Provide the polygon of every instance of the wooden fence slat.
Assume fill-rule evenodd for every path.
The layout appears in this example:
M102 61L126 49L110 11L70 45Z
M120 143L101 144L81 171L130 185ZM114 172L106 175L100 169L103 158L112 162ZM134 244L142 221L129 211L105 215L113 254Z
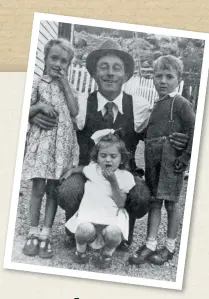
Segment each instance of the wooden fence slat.
M79 73L79 67L78 64L75 68L75 75L73 76L75 76L73 85L76 90L77 90L77 86Z
M82 92L83 88L84 81L85 71L85 67L83 66L81 70L81 74L79 87L78 91L79 89L79 92Z
M90 81L90 75L87 71L86 76L86 83L84 92L87 94L88 94Z

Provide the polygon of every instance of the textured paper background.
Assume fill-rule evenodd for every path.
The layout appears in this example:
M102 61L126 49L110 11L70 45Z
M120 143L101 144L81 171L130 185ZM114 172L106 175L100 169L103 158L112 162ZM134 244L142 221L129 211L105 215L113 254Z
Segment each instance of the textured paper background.
M209 240L208 235L209 219L208 215L209 205L207 183L208 185L208 174L209 160L208 156L209 150L209 120L205 117L203 123L202 137L199 155L199 165L197 171L195 193L189 238L185 272L184 287L182 292L139 286L135 286L88 280L22 272L2 269L7 228L18 139L24 90L25 74L5 73L0 73L1 105L0 132L0 166L1 198L0 221L1 225L0 242L0 261L1 265L0 276L0 298L57 298L61 297L66 298L94 299L131 298L161 298L166 295L167 299L180 298L207 298L209 294L208 288L209 274ZM131 23L197 31L209 32L209 20L208 16L209 6L208 0L197 2L193 0L177 1L163 0L159 1L141 0L109 0L103 1L95 0L83 1L73 0L69 1L59 0L43 1L33 0L27 3L23 0L15 1L2 0L0 4L0 71L26 71L29 51L33 16L34 11L42 12ZM205 116L209 113L209 108L206 99Z

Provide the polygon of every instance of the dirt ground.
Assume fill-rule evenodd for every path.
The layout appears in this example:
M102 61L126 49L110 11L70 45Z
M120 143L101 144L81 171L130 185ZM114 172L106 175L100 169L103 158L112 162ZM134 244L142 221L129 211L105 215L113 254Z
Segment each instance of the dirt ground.
M49 260L44 260L38 257L30 257L23 255L22 250L29 227L29 217L28 217L31 183L23 181L21 182L20 195L17 214L16 223L15 235L13 247L12 260L14 262L34 265L38 265L52 267L70 269L98 272L125 276L142 278L155 279L165 281L175 281L176 277L178 257L184 209L187 185L187 181L185 179L180 198L181 221L178 233L176 251L172 260L162 266L156 266L147 263L139 266L135 266L129 265L127 261L130 254L131 254L137 250L138 246L142 245L146 237L146 231L147 215L141 219L137 220L136 223L134 233L134 240L129 252L127 253L117 251L114 253L114 257L112 265L109 269L101 270L95 268L93 261L97 253L90 251L90 262L85 265L78 265L74 263L72 259L75 249L66 249L64 245L64 238L65 234L64 229L65 218L64 211L59 208L58 209L53 228L52 238L54 251L55 253L53 258ZM167 219L165 210L163 206L161 223L158 236L159 240L159 247L163 246L165 240L166 234ZM143 153L143 143L140 143L137 152L136 159L137 163L141 168L144 164ZM43 208L42 206L41 224L43 224Z

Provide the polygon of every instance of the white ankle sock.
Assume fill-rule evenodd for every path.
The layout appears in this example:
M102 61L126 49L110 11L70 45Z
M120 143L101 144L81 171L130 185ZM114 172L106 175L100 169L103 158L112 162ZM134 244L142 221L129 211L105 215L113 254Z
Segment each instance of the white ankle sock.
M105 246L102 252L103 256L104 255L112 256L116 248L109 249L109 248Z
M40 232L39 227L33 227L31 226L29 231L29 235L32 235L39 236Z
M47 239L49 236L50 238L51 232L52 229L47 227L43 227L43 229L41 231L40 235L40 239L43 240Z
M147 238L146 243L146 247L153 251L155 251L157 246L157 240L154 238Z
M172 253L173 253L175 249L175 245L176 239L173 239L167 238L165 243L165 247Z
M82 245L81 245L76 242L76 248L77 252L81 253L85 253L87 248L87 243L86 243Z

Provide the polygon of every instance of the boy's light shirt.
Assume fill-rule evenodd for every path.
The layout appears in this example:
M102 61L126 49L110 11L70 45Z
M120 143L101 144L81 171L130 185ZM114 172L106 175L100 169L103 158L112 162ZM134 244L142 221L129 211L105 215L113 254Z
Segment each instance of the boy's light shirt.
M133 101L133 106L134 122L135 132L139 133L140 132L147 126L149 119L151 111L148 100L140 96L136 95L132 95ZM85 124L86 116L87 101L88 95L84 94L80 94L79 96L78 94L79 113L76 118L77 124L78 129L81 130L83 129ZM113 106L113 116L114 122L116 118L119 111L122 115L123 113L122 102L123 94L122 90L118 97L112 102L116 105ZM110 102L99 92L97 92L98 107L97 111L101 111L103 117L106 111L106 108L104 107L107 102Z

